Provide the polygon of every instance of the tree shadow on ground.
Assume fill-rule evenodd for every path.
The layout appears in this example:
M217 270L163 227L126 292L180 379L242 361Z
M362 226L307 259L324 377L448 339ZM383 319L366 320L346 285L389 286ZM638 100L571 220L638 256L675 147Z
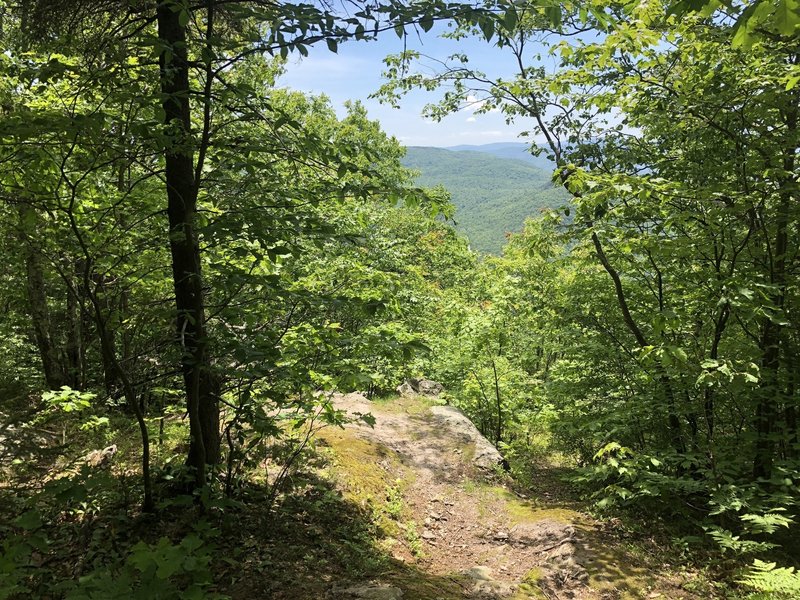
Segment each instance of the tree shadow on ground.
M405 598L420 600L452 600L465 598L468 586L462 577L434 576L391 555L391 537L376 524L370 505L360 505L343 497L329 481L314 475L304 475L302 482L295 481L295 489L267 519L251 502L240 516L238 531L232 531L223 544L230 555L229 565L219 576L222 589L235 600L270 599L278 600L339 599L353 598L345 590L352 587L372 584L397 587L403 590Z

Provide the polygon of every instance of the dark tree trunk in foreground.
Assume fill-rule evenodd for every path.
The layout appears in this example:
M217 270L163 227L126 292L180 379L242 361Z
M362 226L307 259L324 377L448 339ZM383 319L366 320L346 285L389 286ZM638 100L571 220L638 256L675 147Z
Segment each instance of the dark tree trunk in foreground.
M195 470L196 482L201 486L205 481L205 466L218 462L220 449L218 399L214 389L214 378L208 369L207 345L199 245L194 227L197 199L191 131L189 69L186 44L186 28L182 23L176 4L167 0L159 4L157 9L158 35L165 48L160 57L160 80L166 124L171 140L165 154L165 173L167 190L170 246L177 313L177 337L182 350L182 368L186 392L191 440L187 464Z

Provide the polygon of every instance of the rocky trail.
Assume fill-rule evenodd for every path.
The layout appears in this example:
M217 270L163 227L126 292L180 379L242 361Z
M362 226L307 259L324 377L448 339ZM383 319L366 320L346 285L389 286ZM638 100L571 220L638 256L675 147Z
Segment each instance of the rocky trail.
M545 599L693 598L670 568L655 574L651 565L636 564L621 547L614 546L605 525L597 522L547 491L522 495L511 490L500 466L501 456L464 415L451 406L437 406L414 393L385 403L370 403L361 394L336 395L335 407L354 415L369 413L376 417L374 426L356 422L339 431L326 430L321 439L333 457L335 477L345 496L382 516L382 549L392 557L392 564L376 579L332 583L324 597L334 599L406 600L471 598L486 599Z

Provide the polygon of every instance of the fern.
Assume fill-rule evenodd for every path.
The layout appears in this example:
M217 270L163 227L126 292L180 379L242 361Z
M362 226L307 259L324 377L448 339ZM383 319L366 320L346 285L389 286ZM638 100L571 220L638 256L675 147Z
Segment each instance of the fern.
M750 571L740 582L744 585L758 592L769 594L774 598L800 598L800 574L792 567L777 567L776 563L769 563L756 559Z
M745 514L740 516L741 521L745 523L746 527L751 533L756 534L766 533L767 534L773 534L781 527L787 528L794 522L792 517L778 514L774 512L763 514Z

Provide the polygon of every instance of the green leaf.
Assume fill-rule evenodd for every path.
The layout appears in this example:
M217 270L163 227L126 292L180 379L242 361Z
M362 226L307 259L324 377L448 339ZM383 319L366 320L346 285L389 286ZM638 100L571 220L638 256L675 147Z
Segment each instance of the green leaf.
M185 28L188 24L190 19L190 15L187 9L184 8L179 11L178 17L179 27Z
M15 518L14 524L19 527L27 531L31 531L40 528L43 523L40 513L36 510L31 510L24 513L16 519Z
M552 26L556 28L560 27L562 20L562 11L559 5L549 6L545 8L545 15L549 20Z
M490 18L485 18L487 19L483 19L479 22L479 26L486 40L489 41L491 40L495 32L495 24L494 20Z
M434 21L431 15L426 15L420 19L419 24L423 31L427 32L431 30L433 26Z
M507 32L512 33L519 21L519 17L515 8L509 8L503 16L503 25Z

